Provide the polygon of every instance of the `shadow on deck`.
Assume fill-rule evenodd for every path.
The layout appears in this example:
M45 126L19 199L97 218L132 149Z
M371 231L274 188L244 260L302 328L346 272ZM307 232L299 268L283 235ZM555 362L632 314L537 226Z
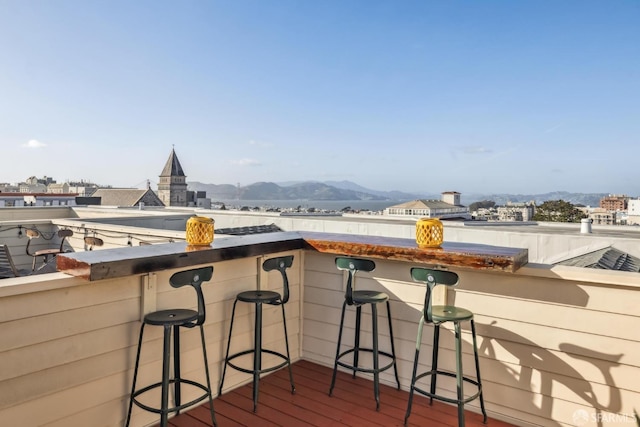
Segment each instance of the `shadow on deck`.
M299 361L293 365L296 393L291 395L287 369L283 369L263 378L260 383L259 402L257 412L253 413L251 383L226 393L214 400L217 421L219 427L260 426L363 426L402 426L409 394L381 384L380 397L381 403L379 413L375 409L372 382L365 378L352 379L349 374L339 372L333 396L328 397L328 390L331 380L332 369L307 361ZM456 407L435 401L431 407L426 398L416 394L408 426L457 426ZM169 425L173 427L203 427L212 426L207 403L171 419ZM484 427L481 415L466 411L466 427ZM489 419L487 424L492 427L507 427L512 425L505 422Z

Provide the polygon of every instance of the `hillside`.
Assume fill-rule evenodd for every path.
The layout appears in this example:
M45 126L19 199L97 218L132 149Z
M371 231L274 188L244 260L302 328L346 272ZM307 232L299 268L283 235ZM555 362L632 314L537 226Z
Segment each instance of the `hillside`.
M348 200L390 200L389 198L357 190L344 189L318 182L302 182L284 186L269 182L260 182L245 186L237 187L230 185L224 185L206 184L198 182L188 182L188 188L193 191L206 191L208 197L214 200L228 200L232 199L243 200L325 200L333 200L337 201Z
M408 193L400 191L380 191L366 188L350 181L332 181L322 182L312 181L283 183L261 182L239 187L229 184L207 184L195 181L187 183L190 191L206 191L208 197L214 200L300 200L319 201L378 200L401 201L420 199L440 199L440 194L426 193L420 194ZM538 205L549 200L564 200L575 205L598 206L601 198L606 196L606 193L572 193L564 191L558 191L540 194L461 194L462 205L468 205L474 202L486 200L494 201L498 205L504 205L510 202L524 202L535 201Z

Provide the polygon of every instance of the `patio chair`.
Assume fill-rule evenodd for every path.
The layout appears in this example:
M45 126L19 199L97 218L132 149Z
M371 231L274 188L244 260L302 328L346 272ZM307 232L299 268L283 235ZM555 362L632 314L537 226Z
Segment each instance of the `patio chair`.
M18 277L28 275L30 272L27 270L18 269L14 263L8 247L5 243L0 246L0 278Z
M29 240L26 247L26 253L33 258L32 267L32 271L36 271L36 261L38 257L43 257L43 265L47 264L50 258L64 252L64 246L67 238L73 235L73 231L70 229L62 229L57 232L58 237L61 239L59 247L43 249L30 252L30 247L34 239L38 239L43 236L38 230L32 229L26 229L26 233Z
M104 241L100 238L87 236L84 239L85 247L86 245L86 250L91 251L92 251L94 247L100 247L104 245Z

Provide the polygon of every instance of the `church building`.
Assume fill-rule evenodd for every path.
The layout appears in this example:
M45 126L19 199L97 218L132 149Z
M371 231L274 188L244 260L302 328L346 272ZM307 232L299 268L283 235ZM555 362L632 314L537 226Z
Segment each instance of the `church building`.
M184 207L188 206L186 175L185 175L174 149L172 149L171 153L159 177L158 187L157 192L158 196L165 206L177 206Z

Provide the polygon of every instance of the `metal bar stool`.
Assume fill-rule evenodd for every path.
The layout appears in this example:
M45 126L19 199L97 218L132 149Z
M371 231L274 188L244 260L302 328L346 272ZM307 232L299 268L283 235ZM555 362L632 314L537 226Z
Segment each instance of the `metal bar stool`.
M338 365L353 371L353 379L357 372L373 373L374 377L374 394L376 402L376 410L379 410L380 403L379 396L379 373L385 371L393 366L398 390L400 386L396 362L389 297L385 293L369 290L355 290L355 276L358 271L372 272L375 268L375 263L370 260L345 257L337 257L335 262L338 269L348 271L348 276L344 301L342 307L341 321L331 384L329 392L330 397L334 389ZM346 305L354 305L356 309L356 319L354 347L340 353ZM391 347L391 353L379 350L378 343L377 304L386 303ZM367 303L371 306L372 320L372 348L364 348L360 346L360 331L362 306ZM373 368L359 367L359 355L361 351L372 353L373 363ZM349 354L353 354L353 363L344 362L340 359ZM390 359L389 363L381 367L379 361L381 355Z
M424 306L418 329L415 357L407 410L404 422L406 426L411 410L414 392L418 392L430 398L430 404L435 399L450 403L456 404L458 411L458 425L461 427L465 426L464 409L464 404L479 398L484 423L488 422L485 409L482 391L475 325L472 312L460 307L445 305L432 305L432 294L436 285L455 286L459 283L458 275L454 272L421 268L411 268L411 275L414 281L427 284ZM456 369L455 373L438 369L438 356L440 325L446 322L453 322L455 331ZM460 323L469 320L471 327L477 381L463 375L462 358L462 341ZM417 374L417 370L424 322L433 323L434 327L432 362L432 370ZM442 375L456 378L457 398L455 399L436 394L437 376ZM430 391L427 391L416 386L416 381L430 375L431 377ZM467 382L477 387L477 392L468 397L464 397L463 382Z
M193 286L196 292L198 303L198 310L180 309L172 309L157 311L145 315L140 331L133 381L129 403L128 413L125 426L129 426L133 405L134 403L143 409L161 415L161 427L167 427L169 413L174 412L179 414L181 410L202 401L208 397L213 425L217 426L214 410L203 325L206 316L204 298L201 287L202 283L211 280L213 273L213 266L197 269L187 270L173 274L170 279L171 286L177 288L187 285ZM163 344L163 362L162 381L147 386L136 391L136 381L138 372L144 328L146 324L164 327ZM201 339L207 385L190 380L182 378L180 372L180 327L192 328L199 326ZM161 386L161 404L160 408L151 407L140 402L137 397L146 392ZM186 403L181 403L181 384L186 384L201 389L204 393L200 396ZM174 356L174 378L170 380L170 343L172 329L174 340L173 350ZM174 384L174 406L169 408L168 397L170 384Z
M286 269L292 266L293 255L268 259L262 263L262 268L266 271L278 270L281 274L283 281L283 294L274 291L258 290L246 291L238 294L234 302L224 365L218 393L221 396L227 365L239 371L253 375L253 412L256 412L258 400L260 374L274 371L288 365L292 395L295 391L291 363L284 305L289 301L289 284ZM238 302L250 303L255 305L254 330L254 348L229 355L236 307ZM263 304L281 306L284 330L284 335L286 347L286 355L272 350L263 348L262 339L262 312ZM282 363L266 368L262 368L262 353L267 353L283 359ZM253 354L253 367L249 370L234 363L233 360L248 354Z

